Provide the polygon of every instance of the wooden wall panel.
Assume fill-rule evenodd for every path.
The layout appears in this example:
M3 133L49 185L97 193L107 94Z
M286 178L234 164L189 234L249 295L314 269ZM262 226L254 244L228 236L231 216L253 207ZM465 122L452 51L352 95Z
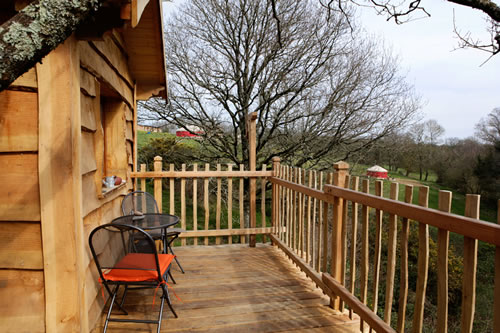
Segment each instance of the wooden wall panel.
M36 68L34 67L29 70L29 71L25 73L14 81L10 86L11 87L16 87L33 88L37 88L38 84L37 83L37 79Z
M126 120L132 122L134 121L134 117L133 110L128 107L126 109Z
M82 128L92 132L96 132L96 124L95 115L96 109L100 112L99 100L94 97L89 97L82 93L80 97L81 111L81 124Z
M94 147L93 133L86 132L82 132L81 159L81 171L82 175L91 172L95 171L97 169L95 156Z
M85 198L82 202L82 216L87 216L91 212L100 207L101 204L97 196L97 191L93 172L86 174L82 176L82 198Z
M29 332L33 333L40 332L45 332L45 311L44 282L43 271L15 270L0 270L0 330L5 333L10 332L14 333L23 332Z
M127 140L126 145L128 160L128 164L133 165L133 157L132 148L132 144L129 140L128 142Z
M126 148L126 142L125 133L126 129L125 118L125 110L127 107L124 102L115 101L110 101L104 104L104 115L105 119L104 123L105 149L106 154L105 158L106 168L106 176L116 175L121 177L122 179L126 179L127 168L128 160Z
M103 58L91 47L87 41L80 41L78 44L81 61L81 65L99 79L103 81L113 88L113 90L117 93L131 106L133 105L133 91L128 85L109 65L104 58Z
M90 42L101 54L109 63L113 65L114 69L124 78L127 83L131 86L133 85L133 80L129 72L127 60L125 56L118 47L113 41L109 33L103 36L103 41L94 41Z
M127 121L126 124L126 139L131 141L132 143L134 138L133 133L133 123L129 121Z
M80 88L82 92L91 97L96 97L97 92L98 88L96 85L97 80L96 79L93 75L86 71L82 69L80 71Z
M41 239L41 231L39 223L17 222L2 222L0 225L0 269L8 268L17 269L28 269L43 270L43 263Z
M7 221L40 221L40 203L38 173L38 158L37 154L0 154L0 183L2 187L2 191L0 191L0 220Z
M38 106L37 93L33 92L15 91L6 90L0 93L0 152L38 151Z

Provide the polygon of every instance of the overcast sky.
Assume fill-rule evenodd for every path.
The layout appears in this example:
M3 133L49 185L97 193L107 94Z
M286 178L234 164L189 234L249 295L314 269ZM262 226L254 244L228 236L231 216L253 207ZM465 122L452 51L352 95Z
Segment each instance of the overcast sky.
M397 26L392 22L386 22L383 17L377 16L373 10L368 8L361 10L362 23L368 32L382 36L400 58L403 67L407 72L409 81L426 102L423 108L426 119L435 119L446 129L445 136L463 138L474 135L474 125L494 108L500 106L500 56L494 57L480 68L480 65L490 56L485 52L474 50L456 50L457 42L453 32L453 14L455 10L456 25L463 31L470 31L477 36L485 36L485 20L481 12L461 6L455 5L443 0L432 0L423 2L432 16L428 18L417 20Z
M385 20L383 16L377 16L373 9L367 8L359 10L360 19L368 34L382 37L386 45L393 48L395 54L399 56L403 71L407 73L407 80L413 84L425 103L423 109L425 119L436 119L445 129L445 136L463 138L474 135L474 125L494 108L500 106L500 55L494 57L480 68L480 65L490 56L485 52L474 50L455 50L457 42L453 32L453 22L454 12L457 26L463 31L471 31L475 36L489 38L485 33L485 17L481 12L461 6L455 5L443 0L431 0L423 2L432 17L413 21L399 26ZM174 0L174 3L163 3L167 14L184 0Z

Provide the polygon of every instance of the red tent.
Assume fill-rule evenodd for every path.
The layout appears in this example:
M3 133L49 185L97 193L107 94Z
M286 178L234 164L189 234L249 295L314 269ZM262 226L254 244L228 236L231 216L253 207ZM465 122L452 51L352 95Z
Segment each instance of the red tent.
M388 171L385 169L377 165L376 165L368 169L367 170L367 176L369 177L380 178L384 179L388 178Z

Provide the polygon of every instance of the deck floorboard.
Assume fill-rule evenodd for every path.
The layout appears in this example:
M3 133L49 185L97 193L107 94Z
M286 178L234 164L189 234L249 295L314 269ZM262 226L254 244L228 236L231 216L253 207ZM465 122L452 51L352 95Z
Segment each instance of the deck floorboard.
M186 273L182 274L174 262L172 272L177 284L170 284L180 301L170 292L173 305L180 318L175 319L165 304L161 332L331 332L359 332L359 319L350 320L347 315L336 312L328 307L329 299L278 249L270 245L260 244L255 248L250 248L246 245L231 245L188 247L175 248L176 253ZM130 318L155 319L158 312L159 296L153 309L153 290L130 291L124 303ZM137 332L156 332L156 325L111 322L108 328L108 333ZM102 332L103 316L100 325L93 332Z

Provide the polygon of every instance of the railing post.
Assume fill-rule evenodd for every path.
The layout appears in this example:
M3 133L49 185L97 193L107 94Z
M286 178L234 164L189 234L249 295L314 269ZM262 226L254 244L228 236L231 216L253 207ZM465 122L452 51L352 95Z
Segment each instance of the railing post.
M333 219L332 221L333 225L332 236L331 259L332 276L335 280L340 282L342 278L342 248L343 244L342 237L342 220L343 199L335 196L333 207ZM334 174L334 185L340 187L344 187L345 181L349 166L346 162L341 161L334 164L335 173ZM336 297L331 300L331 306L336 310L340 310L340 297Z
M140 178L141 190L141 191L146 192L146 178ZM140 167L140 171L141 173L146 172L146 164L141 164Z
M279 218L279 198L278 187L277 185L273 183L272 188L272 210L271 221L273 233L276 234L277 232L277 225L279 228L279 222L278 224ZM278 157L274 157L272 158L273 168L273 177L279 177L280 163L280 158Z
M157 202L160 213L162 212L162 178L154 178L154 195L156 202ZM162 170L162 157L158 156L157 155L154 159L154 171L157 172L161 172Z
M256 171L256 126L257 112L250 113L249 134L249 163L250 171ZM256 178L251 176L250 181L250 189L249 206L250 224L250 228L256 228ZM249 238L249 244L251 248L256 246L256 234L251 234Z

